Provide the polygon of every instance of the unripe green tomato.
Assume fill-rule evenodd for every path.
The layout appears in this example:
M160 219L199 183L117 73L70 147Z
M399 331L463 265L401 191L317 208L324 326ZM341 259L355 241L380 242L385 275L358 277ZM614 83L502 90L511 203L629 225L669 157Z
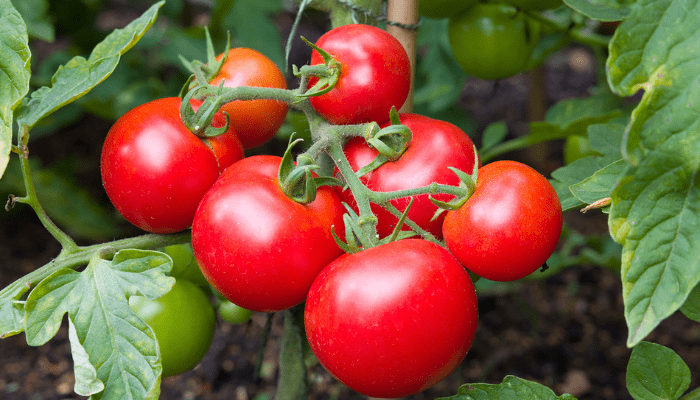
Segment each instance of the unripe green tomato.
M591 147L588 138L580 135L571 135L566 138L566 140L563 151L564 155L564 161L567 165L579 159L589 156L600 154L591 149Z
M180 374L193 368L198 364L209 349L215 331L216 317L214 307L204 292L194 284L186 280L178 280L169 292L155 300L149 300L141 296L133 296L129 298L129 303L133 311L152 328L158 341L160 350L164 377Z
M505 0L505 2L522 9L527 10L541 10L552 9L557 8L563 4L562 0Z
M458 14L479 2L479 0L418 0L418 10L421 15L433 18L441 18L452 17Z
M239 306L231 302L226 300L227 301L222 301L218 308L219 315L226 321L232 324L241 324L245 323L250 320L252 315L252 311Z
M468 74L484 79L502 79L517 74L525 69L532 53L539 40L539 23L529 18L523 13L517 11L514 7L495 3L480 3L457 16L450 19L448 32L453 52L457 61Z
M177 279L185 279L190 281L201 287L208 287L209 285L202 273L194 257L192 247L190 243L168 246L162 250L171 257L173 261L173 267L170 273L171 276Z

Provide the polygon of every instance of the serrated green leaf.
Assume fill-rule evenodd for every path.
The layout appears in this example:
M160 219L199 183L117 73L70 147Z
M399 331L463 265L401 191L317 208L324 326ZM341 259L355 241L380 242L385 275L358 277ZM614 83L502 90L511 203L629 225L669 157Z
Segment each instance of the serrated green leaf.
M628 345L632 346L639 342L664 319L680 308L700 279L700 231L697 226L700 215L700 183L697 178L700 167L700 137L697 133L699 124L700 82L700 3L683 0L638 0L631 8L631 14L618 28L610 46L610 56L607 63L609 85L618 93L629 95L643 88L644 96L632 114L632 118L626 129L622 155L633 165L612 194L612 208L609 220L611 234L615 240L623 245L622 262L623 297L625 304L625 315L629 330Z
M695 321L700 322L700 284L693 289L685 302L681 308L681 312L688 318Z
M609 197L613 190L617 185L622 175L626 171L628 164L623 160L619 160L604 167L582 181L569 187L573 195L584 203L590 204L601 199Z
M549 400L577 400L569 394L565 394L558 396L549 388L538 383L529 381L510 375L505 377L501 384L489 384L483 383L467 384L460 387L457 395L453 396L436 399L437 400L520 400L526 399Z
M12 144L13 120L13 110L20 104L21 100L29 91L30 63L31 54L28 45L28 39L27 28L19 13L9 0L0 0L0 54L0 91L1 95L0 104L0 178L2 177L9 161Z
M603 124L597 124L589 126L587 130L589 142L592 150L607 156L613 156L618 159L622 159L622 154L621 150L625 128L630 119L625 117L623 118L615 119Z
M122 55L136 43L154 23L159 9L165 3L161 1L154 5L138 18L122 29L116 29L94 48L88 60L78 55L57 70L52 79L51 87L45 86L33 92L30 99L26 103L19 118L21 124L31 127L44 117L59 108L81 97L110 76L116 67Z
M693 128L671 136L665 143L645 157L638 166L631 169L612 193L612 208L609 219L610 230L614 239L623 245L622 262L623 297L625 305L625 315L629 330L628 345L632 346L640 341L664 319L672 314L682 306L691 291L700 281L700 231L698 227L700 211L700 137Z
M18 286L16 287L7 287L0 292L0 339L18 334L24 331L24 325L23 323L25 314L24 309L24 303L19 301L20 297L29 290L29 286Z
M29 36L49 42L53 42L55 37L54 28L48 16L49 5L48 0L12 0L12 2L26 23Z
M629 6L636 0L564 0L565 4L588 17L594 19L602 21L619 21L625 19L630 12Z
M700 27L700 3L687 0L639 0L631 8L633 13L617 29L610 46L610 55L607 61L609 85L618 93L629 96L643 88L644 94L640 103L633 113L633 118L627 132L625 150L632 164L639 163L645 153L659 146L671 134L681 131L698 122L698 115L700 108Z
M303 343L305 341L303 335L303 328L299 324L299 320L292 311L286 310L284 313L284 333L281 340L280 349L280 373L278 381L276 399L281 400L294 400L306 398L308 386L307 381L307 374ZM299 308L302 313L303 309Z
M614 118L618 117L623 113L620 109L621 99L606 91L594 96L582 98L574 98L561 101L552 106L547 112L545 121L555 125L567 132L568 135L586 135L588 127L594 124L604 123Z
M580 183L606 166L616 161L616 157L612 156L596 157L592 156L579 159L566 166L560 168L552 172L550 181L557 192L564 211L578 207L585 204L571 192L570 186Z
M635 400L658 399L678 399L689 387L691 380L690 370L686 363L672 350L661 345L648 342L640 342L633 350L628 364L626 376L627 389Z
M71 347L71 352L74 364L74 370L75 382L74 389L75 393L84 396L89 396L100 392L104 390L104 383L97 378L97 372L95 368L89 361L89 356L85 349L80 342L76 330L75 326L71 319L68 319L69 340Z
M96 377L89 386L93 388L97 379L105 385L105 390L95 395L94 399L132 398L157 399L159 392L160 374L162 370L154 333L151 328L132 311L127 300L132 295L142 295L150 299L159 297L168 291L175 281L165 275L172 267L172 260L166 255L157 251L134 250L123 250L116 253L111 261L103 260L96 254L82 273L69 269L61 269L42 280L30 294L26 304L25 332L28 344L35 346L42 345L55 335L66 312L75 327L77 341L83 349L73 348L80 355L87 353L90 363L96 370ZM86 373L86 366L81 361L81 374Z
M270 16L283 10L282 0L268 0L264 1L254 0L237 0L224 19L225 28L234 30L236 40L235 45L255 49L269 58L281 69L285 70L283 46L280 33Z

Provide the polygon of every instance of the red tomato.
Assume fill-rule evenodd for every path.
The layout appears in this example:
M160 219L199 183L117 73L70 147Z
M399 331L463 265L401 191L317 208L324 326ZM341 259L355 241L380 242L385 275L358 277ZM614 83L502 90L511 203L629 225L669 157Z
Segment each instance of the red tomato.
M326 267L315 280L310 290L305 307L305 328L310 346L321 364L338 379L352 389L367 396L389 398L408 396L426 389L443 379L461 363L471 346L476 330L478 318L478 303L473 285L466 271L450 253L434 243L420 239L407 239L367 249L355 254L341 257Z
M482 167L479 171L476 190L472 197L457 211L448 212L443 225L443 233L449 249L466 268L484 278L496 281L511 281L525 277L541 267L553 252L561 235L562 225L562 208L555 190L546 178L530 167L514 161L497 161Z
M200 139L188 130L181 121L179 109L181 103L179 98L174 97L155 100L134 108L117 120L106 137L101 154L101 171L103 183L108 196L121 215L133 224L144 230L155 233L173 233L190 227L199 201L225 168L243 157L243 148L233 129L215 138ZM223 115L217 114L213 126L223 126L225 119Z
M226 170L203 198L197 210L192 229L192 243L195 256L204 275L216 290L233 303L249 310L266 312L283 310L304 301L313 280L323 267L343 253L332 238L331 227L340 232L344 231L342 218L344 208L334 191L328 187L321 187L314 202L305 205L297 203L285 196L279 185L277 176L281 158L274 156L253 156L236 163Z
M410 86L410 62L406 52L398 40L382 29L367 25L356 24L336 27L319 38L315 45L331 54L341 65L341 73L338 81L331 91L323 95L309 98L315 110L331 123L338 124L354 124L388 119L391 107L400 108L406 100ZM323 64L323 57L315 49L312 54L311 65ZM309 88L317 82L317 78L313 77L309 80Z
M401 123L407 126L412 132L412 141L409 147L396 162L388 162L372 172L364 175L361 179L369 189L379 192L395 191L426 186L434 182L455 186L459 185L459 177L447 168L453 167L471 174L475 158L473 143L467 134L453 124L415 114L400 114ZM429 199L428 194L415 197L407 217L440 239L442 238L442 226L444 214L433 221L431 219L438 208ZM357 137L348 141L343 149L352 168L356 171L368 164L375 158L378 152L370 147L363 138ZM373 204L372 209L379 219L378 232L381 236L389 236L399 219L395 216L377 205ZM338 190L340 198L358 211L351 190ZM403 198L391 202L403 212L411 199ZM450 201L452 195L434 195L437 200ZM379 125L383 127L391 124L387 121Z
M251 100L247 101L234 101L223 105L220 110L228 113L231 119L231 126L237 133L245 149L256 147L261 145L273 137L284 121L289 106L285 103L273 100ZM229 51L227 59L219 73L209 84L217 86L224 80L224 87L234 87L243 86L273 88L287 89L287 84L284 76L277 66L268 58L262 54L254 50L246 48L234 48ZM217 57L218 61L223 57L222 53Z

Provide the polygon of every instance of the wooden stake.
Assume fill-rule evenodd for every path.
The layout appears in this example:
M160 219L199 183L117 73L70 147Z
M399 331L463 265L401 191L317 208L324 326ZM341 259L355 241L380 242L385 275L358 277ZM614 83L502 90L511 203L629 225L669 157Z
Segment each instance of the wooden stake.
M408 54L411 67L411 87L406 101L399 111L402 112L411 112L413 105L413 94L416 59L416 31L405 29L400 27L387 24L387 31L399 40ZM387 16L388 20L405 24L414 24L418 22L418 0L388 0L387 5Z

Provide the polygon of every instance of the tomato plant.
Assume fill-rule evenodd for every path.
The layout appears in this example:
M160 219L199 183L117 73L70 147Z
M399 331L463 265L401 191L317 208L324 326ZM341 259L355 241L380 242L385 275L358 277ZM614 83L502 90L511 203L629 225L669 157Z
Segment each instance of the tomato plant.
M476 157L473 142L466 133L453 124L416 114L400 114L401 123L412 131L412 141L408 148L398 160L387 163L365 175L361 178L369 189L379 192L388 192L420 187L435 183L457 186L460 178L447 167L452 167L469 173L473 170ZM439 238L442 238L442 225L444 214L432 219L438 208L430 200L428 194L416 196L407 216L420 226ZM359 137L350 139L346 144L344 150L351 167L356 171L368 164L377 156L378 152L370 147L364 139ZM386 236L391 233L398 221L397 217L375 204L372 208L379 220L377 229L380 236ZM339 194L344 202L354 205L354 199L351 191L338 189ZM391 200L391 204L401 211L405 210L410 200L406 198ZM441 201L448 201L453 197L444 193L432 197ZM389 125L389 120L379 125L385 127Z
M432 18L441 18L452 17L462 12L477 3L479 0L418 0L418 10L420 14Z
M562 0L506 0L506 2L512 5L522 9L529 10L540 10L551 9L556 8L562 5Z
M388 118L392 107L400 108L406 100L410 86L410 63L405 50L395 38L385 31L369 25L356 24L337 27L324 34L315 44L332 55L341 65L341 71L336 86L329 92L309 99L317 112L333 124L354 124L375 121L382 121ZM323 58L315 49L312 54L311 65L323 64ZM309 88L319 80L313 76L309 81Z
M461 14L450 19L448 31L450 41L455 58L467 73L483 79L502 79L513 75L525 69L532 53L539 40L539 24L514 8L509 6L495 3L480 3Z
M219 110L228 113L230 117L231 128L236 132L242 143L244 148L248 149L262 145L274 136L284 121L289 106L285 103L278 101L260 99L262 100L234 101L224 104ZM222 83L224 87L233 87L244 86L287 89L287 84L284 76L277 66L268 58L256 50L245 48L235 48L229 50L227 57L218 74L211 80L210 84L216 86ZM223 57L223 53L216 58L220 61Z
M243 157L243 149L235 133L230 130L222 135L202 140L189 131L180 120L180 100L176 98L165 98L146 103L129 111L115 122L105 139L101 156L101 173L105 191L120 214L130 222L140 228L153 233L170 233L180 231L191 226L198 203L205 193L227 166ZM213 124L224 124L223 115L219 115Z
M281 158L273 156L253 156L235 163L225 171L203 198L197 210L192 229L192 243L195 255L204 275L216 290L233 303L252 311L276 311L289 308L303 301L314 278L323 267L342 253L331 235L331 228L342 231L344 209L334 191L328 187L320 187L314 201L308 204L296 203L283 193L277 180Z
M203 291L193 283L186 280L178 280L169 292L159 298L151 300L141 296L130 296L129 305L153 330L159 345L164 377L178 375L195 367L201 360L209 349L214 333L216 321L214 308L209 299Z
M461 208L447 213L443 227L444 237L450 251L470 271L489 280L500 281L511 281L525 277L541 267L553 252L559 240L562 228L562 210L557 194L546 178L530 167L514 161L497 161L480 168L475 192Z
M580 135L571 135L566 138L563 151L564 159L565 164L569 164L578 159L593 155L597 155L600 154L591 149L588 138Z
M478 315L476 294L469 275L451 254L436 244L420 239L405 239L339 258L324 269L313 283L305 307L305 323L306 333L313 352L325 368L350 388L368 396L388 398L407 396L426 389L447 376L464 358L472 343L476 330Z

